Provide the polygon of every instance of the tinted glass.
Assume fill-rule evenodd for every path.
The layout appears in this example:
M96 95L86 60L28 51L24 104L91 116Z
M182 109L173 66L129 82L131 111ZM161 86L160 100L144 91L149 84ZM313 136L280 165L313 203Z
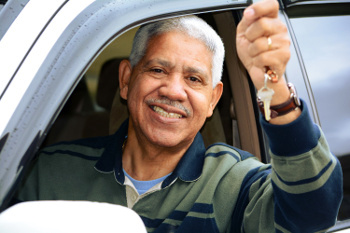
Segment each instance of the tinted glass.
M300 18L291 20L303 58L317 108L321 125L329 143L331 150L340 160L343 168L344 176L344 199L339 216L339 219L350 218L350 116L350 99L349 95L350 83L350 16L334 16L328 17Z

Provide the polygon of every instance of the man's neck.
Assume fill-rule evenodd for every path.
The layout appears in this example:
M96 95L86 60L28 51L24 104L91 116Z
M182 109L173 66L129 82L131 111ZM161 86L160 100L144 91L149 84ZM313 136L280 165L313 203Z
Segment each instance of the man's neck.
M153 180L164 176L174 171L177 165L191 144L177 148L166 148L153 145L149 143L140 143L138 139L132 135L129 135L126 142L124 147L122 161L124 170L132 177L137 180Z

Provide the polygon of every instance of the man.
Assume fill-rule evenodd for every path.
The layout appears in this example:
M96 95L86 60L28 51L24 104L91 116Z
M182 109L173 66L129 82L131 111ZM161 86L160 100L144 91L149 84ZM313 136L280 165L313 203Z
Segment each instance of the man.
M149 232L309 232L322 231L334 224L342 194L340 165L328 149L323 135L318 127L312 124L305 105L266 121L261 117L262 124L269 138L272 155L272 165L264 165L248 153L224 144L216 144L205 149L199 131L207 117L211 116L223 90L220 80L224 51L222 43L214 31L198 18L192 16L155 23L141 27L135 38L130 61L122 61L119 68L120 95L127 100L130 117L114 135L101 138L86 139L54 145L43 150L38 162L18 197L23 200L44 199L87 200L114 203L130 207L139 214ZM240 58L247 69L256 88L260 90L265 84L274 91L270 106L277 106L290 100L290 93L283 76L289 56L289 42L285 26L278 19L278 3L273 0L267 0L248 7L237 29L237 47ZM272 72L270 81L264 76L267 66Z

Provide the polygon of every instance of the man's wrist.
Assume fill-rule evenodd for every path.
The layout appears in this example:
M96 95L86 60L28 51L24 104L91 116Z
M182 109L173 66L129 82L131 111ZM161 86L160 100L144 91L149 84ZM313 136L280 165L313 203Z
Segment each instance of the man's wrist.
M287 86L290 92L290 95L286 102L276 105L270 106L270 112L271 112L270 116L272 119L281 116L285 115L293 111L297 110L300 106L301 104L295 88L293 84L288 82ZM261 101L258 97L258 105L260 110L264 115L265 110L263 101Z
M263 114L260 118L260 122L269 140L270 148L274 154L279 155L291 156L303 153L315 147L317 143L320 136L320 132L317 126L314 125L310 117L308 109L304 101L302 104L297 110L301 112L297 119L289 123L284 124L280 124L270 123L273 121L278 120L281 118L287 117L297 111L294 111L284 116L278 117L268 122L264 121Z

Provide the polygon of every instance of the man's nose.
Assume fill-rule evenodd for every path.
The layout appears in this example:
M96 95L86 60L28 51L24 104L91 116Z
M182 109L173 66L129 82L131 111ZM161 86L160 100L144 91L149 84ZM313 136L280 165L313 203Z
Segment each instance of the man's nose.
M176 101L184 101L187 97L186 88L185 90L186 84L185 80L182 74L177 73L173 73L169 75L168 76L168 77L164 79L164 83L163 81L161 88L159 90L159 94L162 96L168 97L170 99Z

